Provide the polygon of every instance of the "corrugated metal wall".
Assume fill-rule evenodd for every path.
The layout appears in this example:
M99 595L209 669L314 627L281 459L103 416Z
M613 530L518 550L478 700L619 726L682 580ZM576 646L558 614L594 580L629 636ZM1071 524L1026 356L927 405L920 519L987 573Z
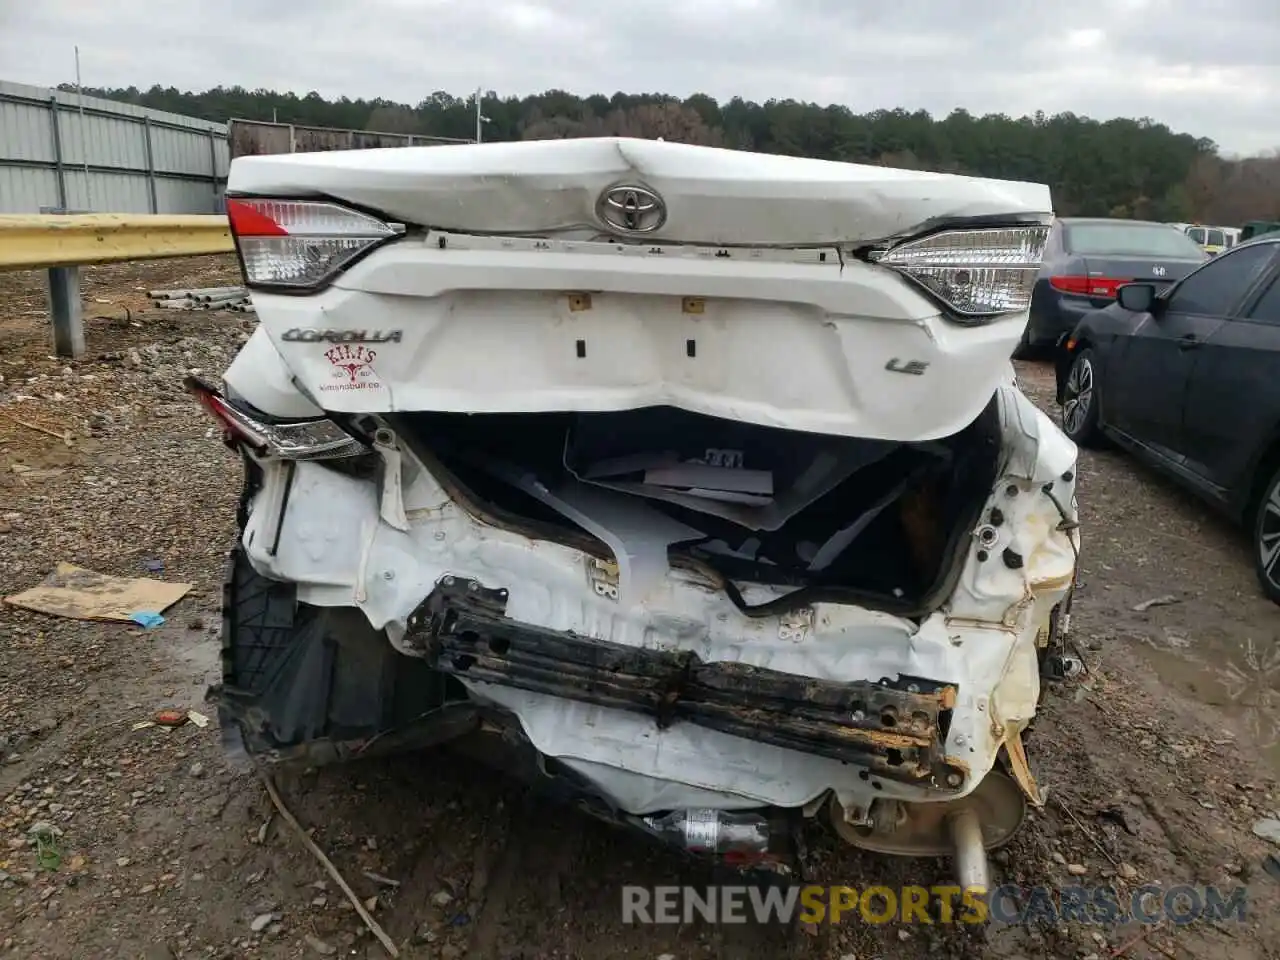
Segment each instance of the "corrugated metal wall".
M420 135L306 126L236 119L231 119L229 136L232 158L252 155L315 152L338 150L436 145L474 142L470 140L426 136Z
M44 207L78 211L134 213L220 213L229 160L226 125L96 98L79 98L75 93L0 81L0 213L38 212Z

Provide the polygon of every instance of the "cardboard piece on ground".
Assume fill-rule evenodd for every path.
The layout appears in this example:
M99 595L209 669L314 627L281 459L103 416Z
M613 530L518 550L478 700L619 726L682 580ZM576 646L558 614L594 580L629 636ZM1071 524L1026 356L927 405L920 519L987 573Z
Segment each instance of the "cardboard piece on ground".
M5 603L26 609L63 617L85 620L127 621L138 611L161 612L180 600L192 589L192 584L167 582L145 578L122 578L105 575L61 561L52 573L38 586L5 598Z

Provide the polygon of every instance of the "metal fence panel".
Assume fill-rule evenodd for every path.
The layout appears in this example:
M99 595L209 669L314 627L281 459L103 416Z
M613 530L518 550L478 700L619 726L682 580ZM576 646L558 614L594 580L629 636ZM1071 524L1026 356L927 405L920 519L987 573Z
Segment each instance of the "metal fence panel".
M41 206L58 206L58 182L55 170L36 167L12 166L0 165L0 214L31 213L29 198L52 198L51 202L41 204Z
M440 145L454 143L469 143L474 141L412 134L319 127L236 119L229 121L230 158L242 156L373 148Z
M220 213L229 159L226 125L62 91L0 81L0 212L35 212L48 207L127 213Z
M18 160L49 163L55 159L52 126L52 113L48 105L8 102L0 99L0 139L4 140L0 148L6 156Z
M157 195L160 209L166 212L184 214L204 214L214 210L219 211L223 210L221 186L215 193L210 183L197 181L166 178L157 178Z
M150 196L146 174L133 174L102 172L91 167L88 176L79 166L69 166L64 173L67 197L66 208L94 212L150 212Z

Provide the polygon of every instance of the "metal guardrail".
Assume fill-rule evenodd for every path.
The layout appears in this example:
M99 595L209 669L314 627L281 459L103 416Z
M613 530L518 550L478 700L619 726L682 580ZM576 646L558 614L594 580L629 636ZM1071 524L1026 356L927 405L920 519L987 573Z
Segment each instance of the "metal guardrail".
M0 271L62 267L234 252L234 247L226 216L214 215L88 214L65 215L50 214L0 215Z
M80 357L85 351L78 267L85 265L227 253L235 251L227 217L219 215L185 215L66 213L0 215L0 272L47 268L54 351L61 356Z

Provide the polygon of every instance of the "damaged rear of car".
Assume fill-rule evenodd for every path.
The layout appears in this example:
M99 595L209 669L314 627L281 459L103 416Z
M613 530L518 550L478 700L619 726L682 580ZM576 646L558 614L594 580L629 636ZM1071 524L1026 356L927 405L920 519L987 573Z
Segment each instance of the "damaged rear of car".
M606 818L737 862L783 862L796 820L822 815L848 842L893 854L956 855L963 882L985 885L985 849L1008 841L1039 794L1022 748L1073 583L1077 546L1073 445L1015 387L1008 358L1021 333L1051 214L1047 187L632 140L590 139L242 158L232 164L227 209L261 324L224 376L225 387L189 382L245 461L246 482L225 594L223 725L233 741L264 761L313 763L444 743L490 758Z

